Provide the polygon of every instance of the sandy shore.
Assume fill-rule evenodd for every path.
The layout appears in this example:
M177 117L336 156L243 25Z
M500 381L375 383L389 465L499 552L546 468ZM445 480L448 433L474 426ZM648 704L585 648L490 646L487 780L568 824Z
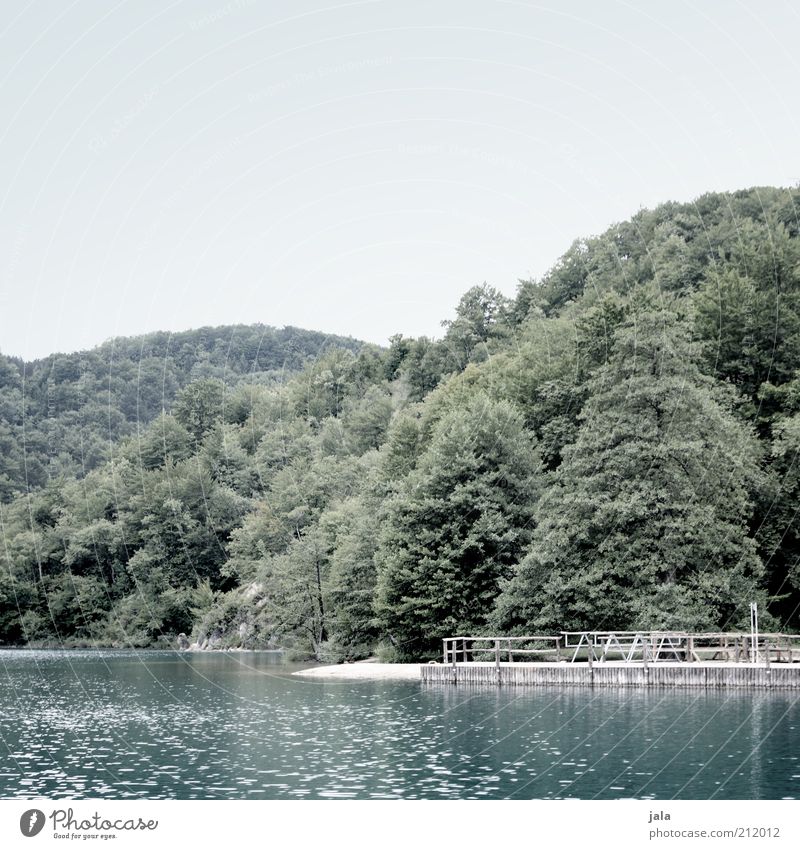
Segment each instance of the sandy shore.
M371 680L420 680L420 664L393 664L369 662L360 662L316 667L294 672L293 675L326 680L346 680L350 679Z
M391 664L372 662L359 662L355 663L313 667L295 672L293 675L322 680L421 680L420 664ZM657 668L685 667L689 669L710 668L721 668L742 669L753 666L760 667L764 664L756 664L711 661L707 662L681 663L660 662L650 666ZM500 666L556 668L587 667L585 661L573 664L563 663L511 663L503 662ZM604 668L629 666L623 661L607 661L603 663L596 662L594 667L600 671ZM493 662L478 662L467 665L473 667L495 667ZM792 667L788 664L772 664L777 668ZM641 663L633 663L629 668L636 669L641 667Z

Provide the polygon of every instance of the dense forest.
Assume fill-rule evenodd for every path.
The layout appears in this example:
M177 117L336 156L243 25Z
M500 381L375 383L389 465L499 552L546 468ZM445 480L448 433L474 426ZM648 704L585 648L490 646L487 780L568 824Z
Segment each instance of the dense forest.
M154 333L143 336L113 339L91 351L54 355L30 363L0 354L0 501L7 501L13 494L36 489L57 476L77 477L101 465L109 456L111 446L126 436L130 436L164 412L170 412L178 392L195 379L216 378L231 386L243 380L263 385L279 384L287 372L299 371L307 361L334 346L357 351L360 346L355 340L287 327L282 329L254 325L206 328L180 333Z
M376 652L385 659L423 659L438 654L442 636L500 630L505 633L587 628L738 628L748 623L750 601L758 601L765 627L797 629L800 604L800 229L799 189L759 188L646 209L597 237L577 240L542 279L521 281L513 299L484 284L466 291L440 339L393 337L387 349L295 330L232 328L115 341L87 354L54 357L32 364L0 359L0 520L0 640L7 644L173 646L181 632L203 647L283 647L324 660L355 659Z

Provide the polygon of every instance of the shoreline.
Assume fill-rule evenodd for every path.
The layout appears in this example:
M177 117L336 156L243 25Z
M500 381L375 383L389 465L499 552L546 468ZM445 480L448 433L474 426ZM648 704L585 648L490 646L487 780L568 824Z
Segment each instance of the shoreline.
M134 652L145 651L169 653L191 654L260 653L285 653L287 649L275 648L263 648L251 649L239 647L213 648L200 648L196 646L191 646L186 648L155 646L122 646L100 645L72 646L44 645L40 646L20 645L0 645L0 651L48 651L71 652L102 651L129 651Z
M366 661L320 666L318 666L293 672L295 676L326 680L395 680L420 681L421 677L420 668L422 664L416 663L397 664Z

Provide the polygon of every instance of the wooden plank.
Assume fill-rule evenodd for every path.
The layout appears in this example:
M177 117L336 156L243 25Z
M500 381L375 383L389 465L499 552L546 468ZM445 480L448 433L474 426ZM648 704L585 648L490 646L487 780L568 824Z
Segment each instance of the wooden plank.
M714 667L705 665L667 666L650 665L647 669L640 665L536 664L495 665L491 663L458 665L455 670L451 665L438 664L422 665L420 679L427 684L448 683L479 685L549 686L558 685L639 687L643 686L717 689L721 688L800 689L800 665L767 668L741 665L737 667L725 666Z

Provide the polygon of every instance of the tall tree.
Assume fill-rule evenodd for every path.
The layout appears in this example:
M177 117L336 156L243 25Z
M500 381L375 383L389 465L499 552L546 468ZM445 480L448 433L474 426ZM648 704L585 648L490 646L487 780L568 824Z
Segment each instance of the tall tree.
M389 502L376 559L378 566L377 610L380 622L402 656L419 657L437 653L443 636L484 627L502 578L506 577L530 540L532 511L538 484L539 460L530 435L523 428L522 416L511 404L478 394L463 407L449 412L437 424L429 445L416 468L405 479L398 494Z
M479 286L473 286L462 296L456 310L456 319L442 322L447 329L444 344L447 349L450 367L454 370L461 370L473 359L485 359L487 343L491 340L500 337L505 333L507 326L508 301L500 292L484 283Z
M781 620L792 630L796 629L800 616L800 506L800 414L794 414L775 425L776 437L772 445L770 470L772 486L762 507L757 535L767 571L769 589L777 598L776 608L781 612Z
M499 597L494 622L499 627L562 629L595 628L716 628L742 624L752 599L765 600L760 584L764 570L747 527L753 487L759 482L759 451L750 431L731 414L729 397L698 371L686 326L674 313L644 301L616 331L613 357L590 382L590 398L580 416L581 425L576 443L564 449L564 460L541 503L531 550Z
M378 640L379 634L373 608L376 580L375 556L380 522L381 505L377 487L369 487L361 497L349 499L338 509L331 512L322 520L333 540L330 574L331 651L337 659L357 659L369 655Z
M179 393L175 406L174 413L175 417L198 441L222 419L224 411L225 385L221 380L209 378L195 381L190 384Z

